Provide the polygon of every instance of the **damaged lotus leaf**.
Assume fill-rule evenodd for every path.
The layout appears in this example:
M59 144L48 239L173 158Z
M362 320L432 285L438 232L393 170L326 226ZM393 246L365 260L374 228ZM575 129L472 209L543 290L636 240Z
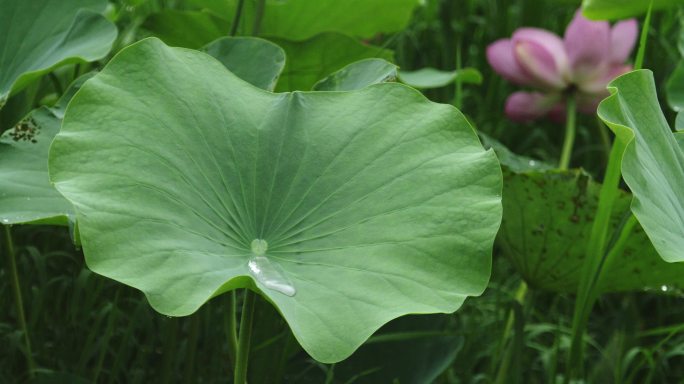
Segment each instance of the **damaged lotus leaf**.
M50 151L50 176L56 187L75 205L87 264L96 272L142 290L156 310L171 317L191 314L213 296L244 286L257 291L277 307L304 348L318 361L335 362L346 358L378 328L394 318L411 313L454 312L468 296L481 294L487 284L491 263L491 247L501 219L501 173L494 153L483 149L467 119L452 106L436 104L404 85L384 83L353 92L269 93L241 81L208 54L180 48L169 48L157 39L147 39L123 49L100 74L88 81L69 104L62 129Z
M49 108L43 107L32 112L15 127L5 132L0 138L0 179L2 183L0 187L0 222L4 224L37 223L67 225L68 217L73 216L73 209L70 203L56 191L49 181L47 164L48 150L53 139L59 130L61 121Z
M117 35L117 28L103 16L97 12L103 12L108 2L101 0L0 0L0 109L10 94L19 90L36 78L48 72L56 66L70 62L91 61L104 57L109 51Z
M537 288L560 292L576 293L586 252L586 245L590 235L601 186L580 170L560 171L528 171L517 173L506 170L504 174L504 215L497 243L529 284ZM628 240L623 253L605 266L599 290L605 292L640 290L646 288L660 288L663 284L684 287L684 265L671 265L660 258L642 229L637 225ZM629 212L631 194L620 191L614 207L610 229L614 231Z
M73 224L74 214L72 205L50 184L48 173L48 151L53 139L59 131L67 104L85 81L94 76L94 71L83 75L72 82L52 108L42 107L32 111L16 126L5 132L0 139L0 179L4 181L0 186L0 222L6 224L39 224L68 225ZM73 238L77 241L77 233L72 233Z

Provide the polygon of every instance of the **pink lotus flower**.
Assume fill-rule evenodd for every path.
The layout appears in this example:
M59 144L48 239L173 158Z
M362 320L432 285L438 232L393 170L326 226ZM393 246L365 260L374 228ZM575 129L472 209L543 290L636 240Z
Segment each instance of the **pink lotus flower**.
M540 92L515 92L508 97L505 108L506 116L515 121L529 121L548 115L561 119L565 112L564 98L569 97L576 97L578 111L589 114L595 113L598 103L609 94L605 87L615 77L631 70L632 66L625 63L634 47L638 33L638 27L635 19L618 22L612 28L607 21L591 21L582 16L579 9L565 32L563 39L551 32L535 28L519 28L510 39L500 39L487 47L487 59L496 72L513 83L537 89Z

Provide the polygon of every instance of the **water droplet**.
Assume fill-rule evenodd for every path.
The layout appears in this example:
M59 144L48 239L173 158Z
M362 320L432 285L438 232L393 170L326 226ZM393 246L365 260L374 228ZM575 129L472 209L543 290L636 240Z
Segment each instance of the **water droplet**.
M262 239L254 239L251 244L251 248L253 256L248 262L248 267L253 277L266 288L274 290L288 296L294 296L296 292L295 288L286 276L283 270L276 264L271 262L265 254L268 249L268 243Z
M666 285L662 285L661 287L661 291L666 292L668 291L668 287Z
M7 219L3 219L1 220L3 224L5 224L9 223L9 220Z
M534 160L530 160L529 162L529 166L534 166L536 165L536 161Z

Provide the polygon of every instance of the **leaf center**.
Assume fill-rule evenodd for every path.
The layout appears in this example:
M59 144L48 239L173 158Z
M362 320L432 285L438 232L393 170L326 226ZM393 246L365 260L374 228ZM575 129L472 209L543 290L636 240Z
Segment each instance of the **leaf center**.
M261 256L265 255L265 254L268 249L268 244L266 240L260 239L254 239L251 243L251 249L252 253L256 256Z

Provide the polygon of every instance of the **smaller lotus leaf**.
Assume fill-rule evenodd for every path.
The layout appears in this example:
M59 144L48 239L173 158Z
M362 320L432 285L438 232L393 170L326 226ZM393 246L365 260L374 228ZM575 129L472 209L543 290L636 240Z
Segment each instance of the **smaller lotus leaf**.
M143 27L169 45L197 49L221 37L229 34L230 26L230 22L216 15L212 12L204 11L183 11L172 9L166 9L162 11L151 15L143 22Z
M285 53L282 48L264 39L249 37L225 37L216 40L205 46L203 50L221 62L227 68L240 78L259 88L272 91L273 90L285 64Z
M286 66L276 88L277 91L311 90L315 83L323 78L353 62L368 58L379 58L389 61L393 61L393 52L383 48L361 43L351 37L338 33L322 33L306 41L293 41L277 38L270 39L285 50L287 58Z
M322 91L347 91L356 90L374 84L390 81L394 81L397 75L397 66L382 59L371 58L358 61L350 64L321 80L314 85L313 90Z
M400 70L398 74L400 81L415 88L424 89L437 88L446 86L453 83L458 80L465 84L481 84L482 80L482 75L477 69L471 68L464 68L459 70L449 71L443 71L432 68L424 68L413 71Z
M114 25L97 12L103 11L107 3L103 0L0 0L0 109L10 94L25 86L34 79L61 64L82 60L93 61L104 57L109 51L117 35L117 30Z

